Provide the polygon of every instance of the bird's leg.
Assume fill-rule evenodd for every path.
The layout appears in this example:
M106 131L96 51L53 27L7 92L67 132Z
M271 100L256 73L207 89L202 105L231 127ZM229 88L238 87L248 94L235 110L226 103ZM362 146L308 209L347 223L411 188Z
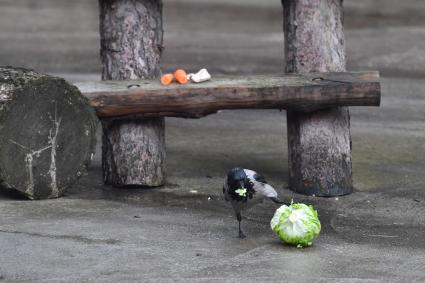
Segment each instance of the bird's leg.
M240 212L237 212L236 215L239 225L239 233L238 237L242 239L246 237L244 233L242 232L241 227L242 216L241 216Z

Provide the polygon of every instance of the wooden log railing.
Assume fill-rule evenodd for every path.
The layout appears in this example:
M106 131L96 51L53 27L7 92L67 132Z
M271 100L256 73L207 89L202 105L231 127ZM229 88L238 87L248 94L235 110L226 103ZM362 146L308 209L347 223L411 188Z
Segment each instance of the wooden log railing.
M366 72L312 73L301 75L291 75L273 76L215 77L211 81L199 84L195 84L162 86L157 80L113 81L83 82L75 84L86 97L100 118L111 118L135 116L140 117L158 117L167 116L191 118L199 118L226 109L287 109L305 112L309 112L329 107L340 106L380 106L380 92L379 73L374 71Z

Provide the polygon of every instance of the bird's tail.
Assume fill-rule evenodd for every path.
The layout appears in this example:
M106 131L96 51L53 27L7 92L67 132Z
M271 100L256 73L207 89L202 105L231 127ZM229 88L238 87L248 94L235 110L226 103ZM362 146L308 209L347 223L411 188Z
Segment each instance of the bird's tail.
M269 198L269 199L278 204L284 204L288 205L288 204L280 200L279 201L278 195L276 191L273 187L266 183L259 183L262 184L255 187L255 188L259 193L265 197Z

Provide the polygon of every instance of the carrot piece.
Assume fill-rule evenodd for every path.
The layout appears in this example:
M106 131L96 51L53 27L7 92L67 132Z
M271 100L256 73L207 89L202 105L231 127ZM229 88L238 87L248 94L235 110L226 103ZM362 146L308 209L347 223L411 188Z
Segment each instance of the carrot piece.
M168 74L166 74L162 75L160 80L163 85L168 85L172 83L174 78L174 75L170 73Z
M187 74L183 69L179 69L175 71L174 75L176 79L177 82L181 84L186 84L188 83Z

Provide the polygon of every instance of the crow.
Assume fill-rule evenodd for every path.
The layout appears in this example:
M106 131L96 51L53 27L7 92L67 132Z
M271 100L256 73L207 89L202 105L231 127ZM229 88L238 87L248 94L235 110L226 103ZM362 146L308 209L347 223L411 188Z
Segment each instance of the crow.
M254 171L237 167L230 170L225 178L223 189L223 193L226 201L230 201L235 212L239 225L239 231L238 238L246 238L241 229L241 219L242 221L241 211L247 209L260 202L265 198L267 198L278 204L286 204L279 200L277 193L273 187L268 184L264 177L261 176Z

